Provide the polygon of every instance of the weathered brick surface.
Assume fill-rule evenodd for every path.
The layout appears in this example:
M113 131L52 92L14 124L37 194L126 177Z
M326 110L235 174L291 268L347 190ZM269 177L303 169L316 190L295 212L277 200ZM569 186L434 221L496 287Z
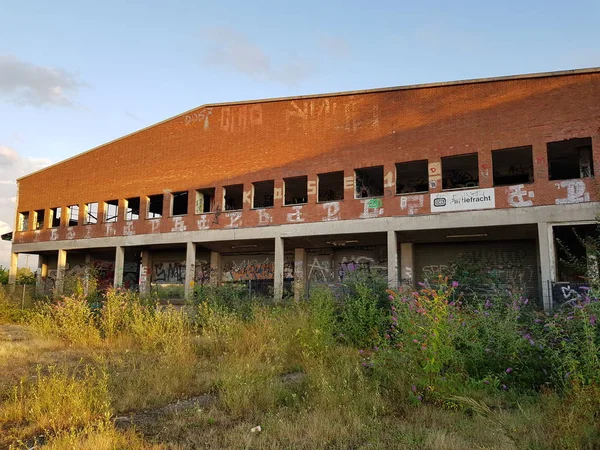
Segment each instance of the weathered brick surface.
M546 148L548 142L578 137L593 137L595 171L600 170L600 73L571 75L510 80L343 95L206 107L176 117L73 158L22 179L19 183L18 212L149 195L209 187L216 187L217 206L222 207L222 185L243 183L245 191L251 191L251 182L274 179L276 188L283 188L283 177L308 175L309 182L316 182L318 173L342 170L350 178L355 168L384 165L384 173L395 177L395 163L427 158L430 163L440 162L441 157L478 151L479 157L479 187L492 187L491 150L529 145L533 147L535 183L525 186L525 191L534 191L533 205L554 205L557 198L566 197L566 188L548 179ZM345 199L336 206L317 204L316 194L309 195L308 204L301 207L299 217L297 208L282 205L282 198L275 198L275 208L266 210L272 220L246 203L240 218L228 213L207 214L205 222L193 213L194 195L190 195L189 214L181 219L168 218L92 225L15 233L15 242L24 242L163 232L181 229L196 230L203 225L211 228L260 226L261 214L264 223L272 226L302 219L306 222L327 220L339 208L334 217L341 220L359 218L364 210L363 201L354 199L353 189L346 189ZM403 208L393 180L382 200L383 217L409 214L409 208ZM510 208L508 187L496 187L496 208ZM419 214L430 214L429 195L424 195L423 206L410 211ZM592 178L584 179L592 201L597 198L597 191ZM439 184L431 193L442 190Z

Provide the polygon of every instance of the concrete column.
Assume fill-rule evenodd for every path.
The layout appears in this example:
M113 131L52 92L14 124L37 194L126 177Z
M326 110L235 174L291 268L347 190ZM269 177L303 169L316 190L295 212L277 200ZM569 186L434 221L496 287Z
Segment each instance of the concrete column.
M185 284L184 291L186 300L187 299L191 298L193 295L195 280L195 271L196 249L196 244L192 242L188 242L186 249L186 261Z
M400 243L400 265L401 267L400 272L400 276L403 285L414 288L415 284L414 263L414 247L413 243Z
M152 255L150 250L144 249L141 256L141 263L139 279L139 290L141 295L144 296L149 295L151 286L152 262Z
M10 287L9 290L10 292L14 292L16 283L18 266L18 253L11 252L11 257L10 261L9 274L8 282Z
M36 283L36 289L38 294L43 295L45 292L45 285L47 278L48 274L48 270L47 257L43 255L39 255L38 260L38 267Z
M220 286L222 279L221 256L220 252L211 252L210 259L210 276L209 280L211 285L216 286Z
M388 280L388 287L391 289L398 289L398 261L397 242L397 238L396 231L391 230L387 232L387 250L388 272L387 276Z
M122 287L123 281L124 259L124 247L118 245L116 248L114 270L114 278L113 287L118 288Z
M280 237L275 237L275 244L274 267L274 300L281 300L283 296L284 267L284 248L283 239Z
M554 281L554 264L555 258L552 226L547 223L543 222L538 224L538 243L539 253L540 275L540 280L542 291L542 295L544 310L548 312L552 311L552 295L550 282Z
M306 287L307 279L307 254L305 248L295 248L294 271L294 299L297 301L303 298L307 291Z
M59 295L63 293L64 279L66 268L67 255L67 251L63 249L58 249L57 265L57 269L55 283L55 294Z

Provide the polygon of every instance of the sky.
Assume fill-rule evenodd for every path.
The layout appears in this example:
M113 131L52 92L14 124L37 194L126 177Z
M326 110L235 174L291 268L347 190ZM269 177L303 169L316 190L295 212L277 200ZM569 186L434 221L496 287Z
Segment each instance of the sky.
M501 2L469 1L312 1L294 2L274 1L136 1L0 0L0 234L14 229L16 178L203 104L364 89L600 66L600 1L506 0ZM0 265L8 265L11 243L0 242Z

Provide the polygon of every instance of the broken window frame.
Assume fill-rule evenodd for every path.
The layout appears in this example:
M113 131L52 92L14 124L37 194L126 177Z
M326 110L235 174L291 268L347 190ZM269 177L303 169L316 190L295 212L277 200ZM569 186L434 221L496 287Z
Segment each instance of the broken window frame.
M337 201L342 201L344 198L344 171L334 171L325 173L317 174L317 203L327 203ZM324 179L327 177L329 178L335 176L341 176L340 180L334 180ZM337 185L339 181L339 187Z
M50 228L57 228L61 226L62 208L63 207L55 207L49 209L50 219Z
M464 154L447 156L441 158L442 186L442 191L447 191L467 189L474 189L479 188L479 156L477 152ZM474 156L476 164L475 166L477 179L473 178L472 174L464 171L460 172L460 168L450 170L457 179L462 176L463 180L455 183L452 187L448 187L446 181L449 177L445 176L449 173L446 171L447 166L444 162L451 161L457 161L460 159L466 160L468 158L473 158ZM461 187L460 184L464 184Z
M215 209L216 192L216 188L208 188L196 189L195 194L195 214L202 214L213 213ZM208 203L208 210L206 210L206 206ZM200 198L203 200L200 203ZM202 208L199 207L202 205Z
M428 159L422 159L420 160L414 160L395 163L396 177L396 195L416 194L429 192L429 178ZM407 178L402 172L406 173L410 170L400 170L405 167L411 168L414 173L410 175L413 179L418 179L423 178L425 182L414 185L414 190L410 190L410 185L401 183ZM418 177L416 172L423 171Z
M141 211L141 197L131 197L125 199L124 204L124 219L127 221L139 220ZM135 202L137 202L137 209L135 209ZM131 206L133 202L134 206Z
M354 195L355 199L379 198L384 196L384 166L382 165L377 166L363 167L354 169ZM380 187L377 184L379 176L381 180L381 188L380 192L374 190ZM375 170L382 173L374 174ZM365 180L372 177L372 180ZM371 188L374 192L370 192Z
M164 214L164 194L154 194L156 195L151 195L147 197L147 206L146 219L155 219L162 218ZM153 205L160 205L160 213L152 211Z
M546 144L547 150L546 152L548 165L548 179L551 181L559 181L573 179L594 178L593 149L593 144L591 136L582 138L575 138L558 141L549 142ZM561 149L555 147L564 146L570 142L572 144L562 152L570 152L576 153L577 161L577 169L572 168L573 172L568 176L556 176L556 172L564 173L569 165L573 165L570 159L576 157L573 155L566 157L558 158L558 154L551 158L551 153L559 152ZM587 158L589 167L586 169L582 168L582 150L588 153Z
M104 202L104 206L103 223L114 223L118 221L119 208L119 204L118 199L114 199L116 200L111 200Z
M274 180L264 180L266 181L252 182L252 209L266 209L274 207L274 188L275 184ZM270 196L265 193L262 199L262 203L259 201L257 205L257 185L259 188L259 192L266 191L264 192L270 192Z
M304 175L300 176L283 178L283 201L284 206L304 205L308 203L308 175ZM292 195L291 193L291 189L297 189L299 190L304 189L304 192L300 192L300 195L292 198L288 203L288 194Z
M36 230L43 229L45 226L44 220L45 218L45 212L44 208L39 210L35 210L34 213L34 228L32 229ZM41 220L40 217L40 212L41 214Z
M188 214L189 195L189 191L180 191L171 193L170 212L170 217L175 217L184 216ZM179 208L183 207L181 206L185 206L185 212L179 212Z
M84 225L92 225L98 223L98 219L99 203L97 202L89 202L84 205L85 210L84 219Z
M29 211L23 211L18 214L18 230L16 231L28 231L29 227L29 222L30 216Z
M523 146L519 147L492 150L492 161L493 183L493 187L523 184L530 184L534 182L533 157L533 151L532 146ZM512 168L515 167L511 165L507 174L501 174L496 168L502 168L501 161L497 159L501 156L505 156L506 159L514 163L517 159L522 159L525 164L520 164L520 167ZM524 155L525 151L529 154ZM514 156L518 154L520 156Z
M244 190L243 183L229 185L223 187L223 211L239 211L243 209ZM228 190L230 191L228 196Z
M75 204L67 206L68 220L68 226L70 227L79 225L79 204Z

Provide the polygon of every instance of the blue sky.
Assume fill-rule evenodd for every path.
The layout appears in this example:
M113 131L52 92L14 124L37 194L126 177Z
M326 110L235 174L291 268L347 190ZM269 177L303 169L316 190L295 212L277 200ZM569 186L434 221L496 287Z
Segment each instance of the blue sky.
M0 0L0 211L0 231L13 228L15 178L50 163L56 162L174 115L206 103L351 90L462 79L600 66L600 1L411 2L395 1L309 1L299 2L255 1L251 2L155 1L86 1ZM0 247L0 264L6 264L8 246Z

